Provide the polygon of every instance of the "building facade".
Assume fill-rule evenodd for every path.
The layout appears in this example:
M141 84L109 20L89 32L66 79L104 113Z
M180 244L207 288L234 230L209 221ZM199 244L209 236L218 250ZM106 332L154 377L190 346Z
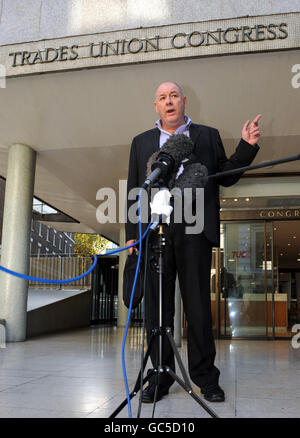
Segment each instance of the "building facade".
M31 243L30 252L32 256L50 255L55 256L59 255L72 256L75 243L73 239L73 233L68 233L59 231L38 221L32 221L32 232L30 240Z
M152 104L155 87L164 80L172 80L182 85L187 97L187 112L194 122L218 128L228 156L233 152L239 140L243 123L262 113L260 151L253 164L297 155L299 151L300 128L298 123L300 82L300 2L295 0L286 2L269 0L244 2L214 0L210 2L171 0L119 0L102 2L77 0L63 1L37 0L28 2L1 0L0 63L4 73L1 87L0 150L1 157L0 174L6 178L13 164L10 160L15 144L28 147L35 159L34 195L76 220L63 226L67 233L77 232L98 233L124 246L123 216L129 151L132 138L138 133L153 127L156 119ZM300 315L300 237L299 160L273 165L247 173L235 186L220 190L221 226L221 248L214 249L211 298L216 336L273 338L289 336ZM102 189L113 190L117 207L112 212L112 220L104 221L98 209L104 200ZM20 190L12 185L11 192L17 196ZM120 267L124 264L124 255L120 255ZM122 288L120 274L119 295Z
M73 253L74 244L73 233L69 233L57 230L39 221L32 219L31 224L30 249L30 255L39 257L41 255L62 255L71 256ZM0 224L1 228L0 235L0 245L2 241L2 234L3 212L4 208L5 186L5 181L0 178Z

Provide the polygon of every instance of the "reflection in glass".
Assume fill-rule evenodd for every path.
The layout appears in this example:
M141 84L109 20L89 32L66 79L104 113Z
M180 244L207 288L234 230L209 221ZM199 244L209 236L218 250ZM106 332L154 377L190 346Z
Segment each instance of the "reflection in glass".
M220 315L221 335L234 337L245 336L266 336L266 316L265 267L272 270L272 259L268 259L265 264L264 236L264 223L257 223L240 223L236 224L232 223L222 224L221 231L221 244L220 255L221 259L220 284Z

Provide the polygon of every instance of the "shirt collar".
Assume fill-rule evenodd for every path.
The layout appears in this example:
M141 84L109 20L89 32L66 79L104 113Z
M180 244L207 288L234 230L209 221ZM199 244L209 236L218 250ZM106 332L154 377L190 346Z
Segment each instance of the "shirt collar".
M185 114L184 119L185 123L179 127L177 129L174 134L180 134L189 129L192 122L192 121L189 116L186 116ZM155 125L160 131L169 135L171 135L171 134L163 129L161 125L161 121L160 119L155 122Z

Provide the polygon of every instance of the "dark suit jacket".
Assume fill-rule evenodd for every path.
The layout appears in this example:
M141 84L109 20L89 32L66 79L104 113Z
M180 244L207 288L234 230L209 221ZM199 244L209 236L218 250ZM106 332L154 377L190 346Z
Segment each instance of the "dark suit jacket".
M218 130L207 126L194 124L192 123L190 127L190 137L195 145L194 153L197 161L205 165L208 170L208 174L212 174L241 167L250 165L259 150L259 145L253 146L241 139L234 153L227 159L221 139ZM159 149L159 144L160 132L158 128L154 128L139 135L134 138L132 143L130 155L127 188L127 193L133 188L142 186L146 178L146 171L148 159L153 153ZM236 183L242 174L222 177L218 179L214 178L209 179L205 187L204 196L204 232L207 238L212 242L214 246L219 246L220 235L219 198L219 185L226 186L230 186ZM126 241L138 238L138 226L127 221L126 226ZM130 200L127 205L128 209L135 201Z

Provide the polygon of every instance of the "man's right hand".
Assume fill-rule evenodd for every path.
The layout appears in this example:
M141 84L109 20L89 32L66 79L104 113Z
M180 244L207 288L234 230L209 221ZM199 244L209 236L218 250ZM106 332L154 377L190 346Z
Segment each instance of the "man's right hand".
M126 247L131 245L135 243L136 241L136 239L133 239L126 242ZM128 249L129 253L130 254L134 253L133 252L134 249L137 253L137 249L136 247L132 247Z

